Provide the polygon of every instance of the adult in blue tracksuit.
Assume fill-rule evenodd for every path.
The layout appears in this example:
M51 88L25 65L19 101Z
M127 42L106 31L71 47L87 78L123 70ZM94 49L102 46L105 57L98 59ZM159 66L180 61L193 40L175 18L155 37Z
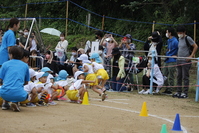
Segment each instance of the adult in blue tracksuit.
M174 82L176 69L175 64L176 66L176 58L166 58L164 63L163 74L166 78L167 77L164 83L165 86L174 86ZM178 48L178 41L176 37L174 36L175 34L175 30L172 28L168 28L166 31L166 37L170 39L167 40L167 46L168 44L167 49L166 56L177 56ZM172 87L166 87L166 90L162 93L167 94L172 94Z

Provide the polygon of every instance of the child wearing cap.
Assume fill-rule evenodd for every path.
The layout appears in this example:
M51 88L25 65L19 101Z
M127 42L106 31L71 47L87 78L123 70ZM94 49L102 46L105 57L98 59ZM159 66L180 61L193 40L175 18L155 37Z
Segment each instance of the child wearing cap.
M2 107L3 110L6 110L10 108L10 106L8 102L12 102L11 105L13 111L19 112L20 110L19 105L18 107L18 102L21 102L26 100L28 96L27 92L24 89L24 84L27 84L30 79L29 74L29 69L27 64L22 61L21 60L23 56L23 52L24 52L22 48L15 46L13 46L9 48L9 55L11 60L8 61L4 63L3 64L0 70L0 80L4 81L3 82L3 85L1 86L0 93L0 98L1 96L4 100Z
M86 73L86 80L91 80L96 82L92 83L89 83L89 84L92 88L92 90L99 94L102 98L102 101L104 101L106 97L106 95L101 91L97 89L98 81L96 76L93 71L93 69L91 63L88 59L88 56L85 54L83 54L78 58L81 62L82 60L83 66L83 72Z
M91 60L93 69L98 79L98 83L102 85L100 85L101 87L103 92L107 91L106 90L104 86L106 83L106 82L109 78L108 74L101 63L102 63L102 62L99 57L99 54L97 53L93 53L90 58Z
M32 82L34 79L36 75L35 76L35 71L33 69L29 69L30 76L30 80L27 85L24 86L24 89L29 95L28 99L24 102L19 102L22 104L26 104L27 107L36 107L36 105L34 104L32 104L38 102L37 91L37 90L34 83Z
M37 73L36 77L37 81L35 85L35 86L37 90L39 102L38 100L39 107L40 106L48 105L46 104L47 102L45 99L47 98L48 92L48 91L44 89L46 81L47 81L47 77L49 74L48 73L40 72L38 73Z
M46 73L47 72L48 73L47 82L48 83L50 83L50 78L54 76L50 73L54 72L48 67L43 67L41 70L41 72L45 72Z
M53 101L56 99L57 99L57 97L59 94L57 90L58 89L58 85L54 84L54 77L50 74L47 72L45 73L48 73L47 80L45 84L44 85L44 91L45 89L48 93L48 95L46 99L46 103L47 101L49 105L55 105L58 104Z
M62 70L59 72L58 78L57 76L57 81L55 83L59 86L58 89L59 87L58 91L62 90L61 91L61 94L59 98L57 99L60 100L64 100L64 101L68 99L64 98L64 97L66 94L66 92L70 86L74 83L74 78L70 77L67 76L70 75L66 72L68 71Z
M95 83L95 81L89 80L85 80L84 72L80 71L76 71L78 72L75 72L74 77L75 77L75 81L69 88L66 93L68 98L72 101L76 101L78 103L82 103L83 97L85 92L87 92L86 85L84 84L89 83Z

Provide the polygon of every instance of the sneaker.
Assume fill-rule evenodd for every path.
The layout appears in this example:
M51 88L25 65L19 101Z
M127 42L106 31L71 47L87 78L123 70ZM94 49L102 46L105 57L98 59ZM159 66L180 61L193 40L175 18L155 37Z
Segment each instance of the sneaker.
M105 93L106 97L105 95L106 98L104 99L108 99L108 95L106 94Z
M177 97L179 98L181 95L181 94L177 92L171 96L174 98Z
M77 100L78 105L79 104L82 104L82 100Z
M48 104L44 102L41 102L36 105L40 106L48 106Z
M170 91L164 90L166 91L162 92L162 94L168 95L172 95L172 92Z
M106 98L106 94L104 93L103 92L101 96L102 100L103 102Z
M156 88L155 93L159 93L160 89Z
M146 91L144 89L139 92L138 93L138 94L142 94Z
M67 99L63 97L58 98L59 101L66 101Z
M145 94L146 94L146 95L150 93L150 90L148 89L144 92L142 93Z
M32 103L27 103L26 106L29 107L36 107L36 105Z
M6 102L2 104L2 110L8 110L10 107L9 103L7 102Z
M47 104L51 105L55 105L58 104L53 101L49 101L49 103Z
M27 106L26 104L21 104L20 102L20 106L24 107L28 107Z
M188 98L188 95L184 93L183 93L178 97L181 98Z
M106 91L110 92L114 92L114 90L112 89L110 89Z
M17 103L12 102L11 105L13 111L16 112L20 112L20 109Z
M102 88L102 92L105 93L106 92L106 88Z

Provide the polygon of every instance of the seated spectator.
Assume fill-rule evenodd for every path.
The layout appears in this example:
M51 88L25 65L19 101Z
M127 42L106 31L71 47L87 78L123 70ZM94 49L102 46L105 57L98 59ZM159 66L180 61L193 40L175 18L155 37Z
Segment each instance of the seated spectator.
M66 60L65 65L64 67L66 71L67 71L70 76L73 76L74 75L73 71L73 67L80 61L77 60L78 56L78 52L77 54L78 49L75 47L73 47L72 50L72 54L70 58L70 60Z
M83 70L82 69L82 63L77 59L74 67L73 68L73 74L77 71ZM79 48L77 52L78 53L78 57L79 57L83 54L85 54L85 52L83 48Z
M156 89L154 93L159 93L160 90L164 83L163 75L162 74L160 70L158 65L156 64L154 64L154 68L153 79L153 88L157 88ZM150 86L151 70L151 58L150 58L147 65L148 66L147 68L147 72L142 78L144 89L139 92L139 94L149 94L150 92Z
M49 68L53 71L53 75L54 75L59 72L59 69L57 64L56 63L56 57L55 57L53 52L50 50L45 53L44 63L44 67L48 67Z

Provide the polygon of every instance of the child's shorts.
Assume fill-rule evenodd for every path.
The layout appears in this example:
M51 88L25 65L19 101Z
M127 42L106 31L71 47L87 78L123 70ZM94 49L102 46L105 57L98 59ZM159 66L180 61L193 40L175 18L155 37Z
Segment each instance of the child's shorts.
M68 90L67 92L66 90L67 97L71 100L78 100L79 96L79 90Z
M98 80L95 74L89 74L86 76L86 80L96 81L94 82L96 83L90 83L89 82L90 86L98 85Z
M31 98L31 97L30 93L28 97L25 101L20 102L21 104L25 104L30 102ZM39 100L37 96L33 101L32 103L37 103Z
M108 80L109 78L107 71L103 69L99 69L96 74L97 77L104 80Z

